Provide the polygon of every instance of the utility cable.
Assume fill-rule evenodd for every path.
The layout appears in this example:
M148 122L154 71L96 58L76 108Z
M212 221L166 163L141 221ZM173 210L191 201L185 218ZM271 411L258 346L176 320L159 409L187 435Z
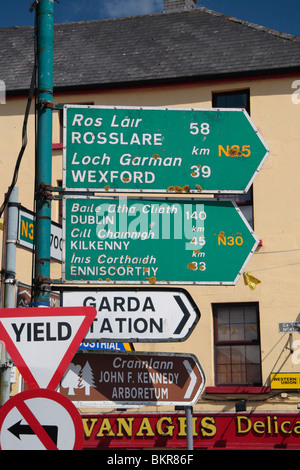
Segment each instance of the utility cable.
M4 202L2 204L0 210L0 217L1 217L8 203L9 198L17 182L20 167L21 163L27 144L28 140L27 135L27 127L29 114L33 97L35 93L36 87L36 70L37 68L36 57L34 57L34 65L31 80L29 92L24 118L22 132L22 143L15 167L13 176L12 181L5 196Z

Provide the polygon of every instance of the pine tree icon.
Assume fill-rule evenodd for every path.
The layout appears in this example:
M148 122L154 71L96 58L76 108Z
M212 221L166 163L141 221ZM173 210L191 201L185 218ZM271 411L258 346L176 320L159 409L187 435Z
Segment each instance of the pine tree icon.
M79 379L78 388L85 388L85 394L86 396L90 395L90 388L95 386L94 377L94 375L91 367L90 366L88 361L87 361L84 366L81 370L79 374Z

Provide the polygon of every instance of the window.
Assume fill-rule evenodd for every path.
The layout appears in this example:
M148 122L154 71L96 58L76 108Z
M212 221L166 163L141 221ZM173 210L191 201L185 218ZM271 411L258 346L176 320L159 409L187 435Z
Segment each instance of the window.
M257 303L234 303L230 304L213 304L214 327L215 367L215 381L217 386L247 385L250 386L261 386L261 374L260 341L259 328L259 315Z
M213 93L212 98L212 106L218 108L245 108L250 116L250 92L247 88L246 90L240 90L228 92ZM217 195L216 197L221 200L232 200L236 203L251 227L253 228L253 197L252 186L246 194L234 195Z
M249 89L245 90L240 90L228 92L213 93L212 100L212 106L219 108L245 108L250 116L250 93Z

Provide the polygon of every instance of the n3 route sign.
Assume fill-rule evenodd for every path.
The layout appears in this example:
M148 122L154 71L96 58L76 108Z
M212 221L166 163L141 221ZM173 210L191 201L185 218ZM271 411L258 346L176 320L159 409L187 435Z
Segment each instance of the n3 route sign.
M88 354L76 354L64 376L60 388L60 393L74 402L84 403L84 407L88 406L92 407L96 405L109 406L148 405L192 405L197 401L205 386L205 375L196 357L192 354L150 353L135 352L137 353L117 353Z
M198 193L247 192L258 172L269 154L269 150L247 113L244 109L224 109L154 108L112 107L66 105L64 109L64 148L63 187L73 190L139 192Z
M188 292L182 289L151 288L123 289L103 289L95 291L62 291L63 306L91 306L96 308L98 314L86 335L85 341L93 341L97 340L106 341L157 342L184 341L189 336L200 318L200 312Z
M35 220L34 214L30 211L24 208L19 208L18 233L18 238L17 243L19 246L32 251L34 247ZM60 225L54 222L51 222L50 247L50 253L51 259L61 262L62 246L62 229Z
M244 268L257 246L259 241L238 208L231 202L204 201L159 199L152 200L123 198L71 197L64 197L63 237L65 241L63 249L62 280L69 283L136 284L196 284L235 285L241 275Z

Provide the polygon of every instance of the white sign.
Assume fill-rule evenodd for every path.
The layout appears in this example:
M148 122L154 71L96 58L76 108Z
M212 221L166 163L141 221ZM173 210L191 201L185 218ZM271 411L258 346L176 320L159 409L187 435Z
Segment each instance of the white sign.
M298 321L294 321L290 322L283 322L279 323L279 332L284 333L300 332L300 322Z
M57 392L50 390L39 389L35 390L28 390L16 395L5 403L0 412L0 450L81 450L83 442L83 427L81 417L74 405L68 399Z
M83 339L96 314L95 308L67 308L57 307L55 308L43 308L11 309L0 309L0 338L5 344L7 350L29 388L47 388L55 390L60 380Z
M91 306L97 309L97 315L86 336L85 341L92 341L99 340L103 341L160 342L181 341L186 339L191 333L200 317L200 313L188 292L182 289L174 289L150 288L122 289L101 289L94 291L80 290L63 292L63 306Z

